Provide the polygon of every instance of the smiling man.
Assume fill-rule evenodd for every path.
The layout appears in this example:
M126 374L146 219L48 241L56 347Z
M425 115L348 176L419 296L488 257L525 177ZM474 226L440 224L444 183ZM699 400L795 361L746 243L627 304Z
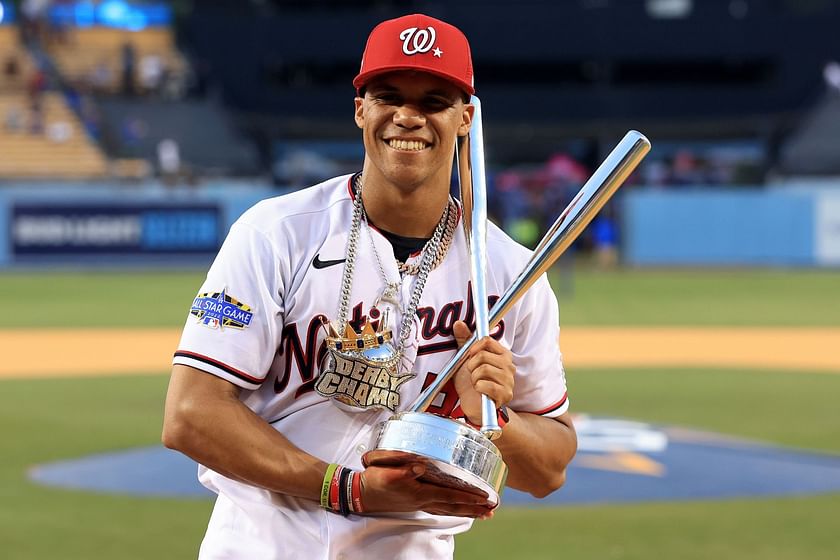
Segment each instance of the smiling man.
M475 304L469 294L469 264L459 204L449 195L456 141L469 133L473 112L469 97L474 91L470 50L466 37L454 26L418 13L382 23L371 32L355 84L355 122L361 130L366 153L362 171L257 204L234 224L193 303L174 362L164 418L163 442L200 462L199 480L218 495L199 556L206 559L452 558L455 534L468 530L474 518L492 518L493 506L484 495L425 482L423 465L363 466L378 424L409 405L469 336ZM488 394L499 406L502 436L495 441L509 468L508 485L542 497L560 487L576 447L559 347L557 301L543 276L489 335L471 349L468 360L427 411L477 425L481 421L480 394ZM531 254L491 224L488 228L488 306L514 281Z

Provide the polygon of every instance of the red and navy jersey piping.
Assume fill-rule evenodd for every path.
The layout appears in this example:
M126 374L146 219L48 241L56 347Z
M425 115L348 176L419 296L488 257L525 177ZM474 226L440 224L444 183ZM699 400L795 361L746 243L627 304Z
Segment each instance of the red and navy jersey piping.
M230 366L224 363L204 355L188 351L180 350L175 352L174 357L183 357L193 359L215 367L235 377L252 384L261 384L265 379L255 377Z
M539 415L544 415L549 414L559 409L565 405L567 401L567 393L564 393L561 399L557 402L543 409L536 411L531 412L532 414Z

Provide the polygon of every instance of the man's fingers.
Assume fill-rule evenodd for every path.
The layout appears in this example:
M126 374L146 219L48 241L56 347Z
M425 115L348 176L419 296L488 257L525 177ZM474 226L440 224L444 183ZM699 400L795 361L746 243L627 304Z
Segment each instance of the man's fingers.
M477 518L486 518L495 505L488 503L488 494L477 489L473 491L444 486L424 481L422 478L427 469L425 465L418 463L395 466L380 467L372 466L362 472L362 498L366 511L371 513L384 512L419 511L436 512L442 515L448 515Z
M432 505L437 503L439 507L474 510L480 510L495 507L488 502L488 496L484 493L473 493L431 484L422 484L418 491L418 497L424 505L423 510Z
M467 340L471 337L472 333L464 321L456 321L453 326L453 334L455 338L459 348L465 344Z
M374 467L366 469L362 474L362 483L367 487L373 489L386 488L394 486L402 486L413 483L418 478L425 474L426 468L419 464L405 464L405 465L382 467Z
M477 353L485 351L497 354L504 355L508 350L502 344L491 337L485 337L475 343L471 349L471 353ZM456 321L453 325L453 335L459 347L463 346L470 338L473 333L464 321Z
M484 377L494 377L493 371L498 370L503 372L510 368L510 362L504 355L492 354L488 352L482 352L474 355L467 360L466 364L468 369L473 372L472 379L477 380ZM478 376L475 372L481 372Z
M434 503L424 507L422 511L435 515L441 515L465 517L487 519L493 515L493 508L487 507L478 507L460 506L448 503Z
M487 396L498 406L507 405L512 399L513 392L503 385L490 381L481 380L474 385L475 390L479 393Z

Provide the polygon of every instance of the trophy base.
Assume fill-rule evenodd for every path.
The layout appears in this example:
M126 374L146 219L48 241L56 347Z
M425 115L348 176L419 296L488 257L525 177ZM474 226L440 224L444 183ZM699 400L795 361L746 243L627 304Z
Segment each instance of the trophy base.
M371 451L364 456L365 465L398 465L413 462L424 464L426 471L420 480L438 485L487 494L489 502L499 504L507 473L507 468L498 449L479 431L459 422L427 413L402 412L381 424Z

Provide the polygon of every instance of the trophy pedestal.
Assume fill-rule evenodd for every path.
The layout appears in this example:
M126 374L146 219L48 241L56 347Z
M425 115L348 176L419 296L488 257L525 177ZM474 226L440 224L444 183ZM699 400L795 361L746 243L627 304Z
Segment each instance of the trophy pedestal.
M507 468L499 451L493 443L479 431L457 421L427 413L411 412L401 412L381 424L372 446L372 450L364 456L365 465L394 465L416 462L424 464L427 470L420 480L440 485L472 491L479 490L487 494L491 503L498 505L507 475Z

